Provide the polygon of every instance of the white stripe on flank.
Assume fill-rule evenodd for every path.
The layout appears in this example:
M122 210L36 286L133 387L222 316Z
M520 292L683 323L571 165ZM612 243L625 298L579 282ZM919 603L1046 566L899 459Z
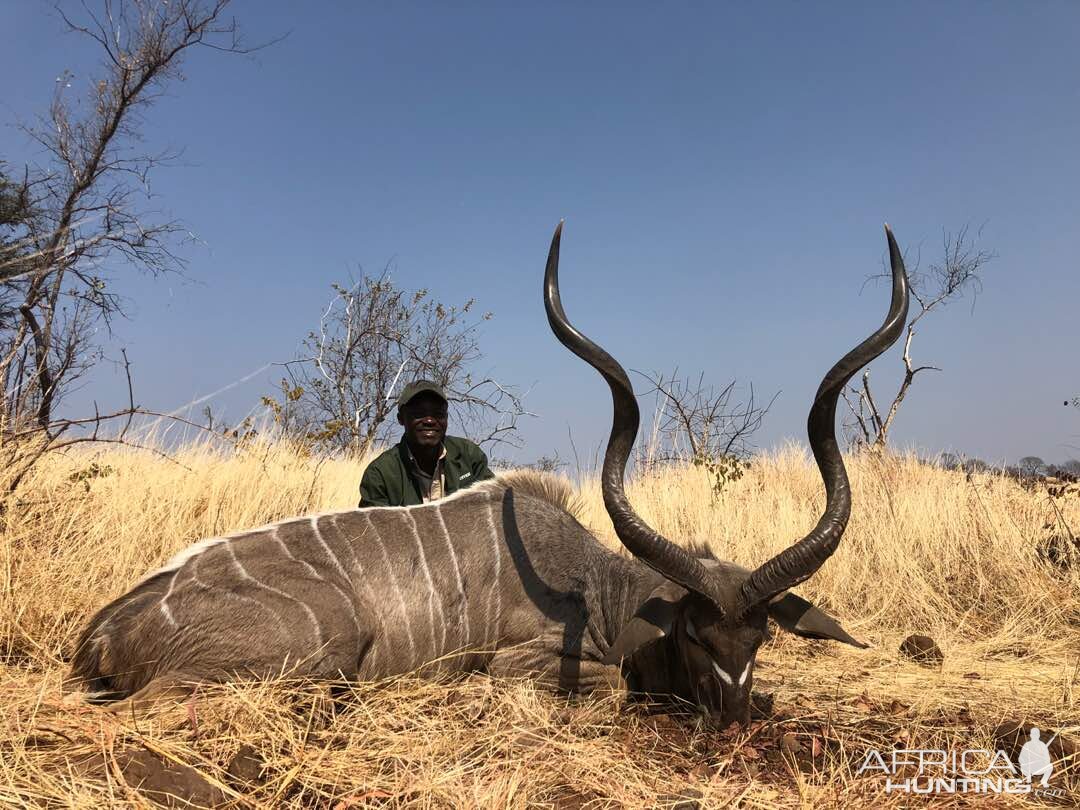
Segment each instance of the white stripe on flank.
M336 555L323 537L318 525L318 520L327 515L315 515L310 518L310 524L316 538L325 550L335 567L349 587L353 587L352 581ZM344 591L334 583L328 581L329 585L342 597L346 604L346 609L351 615L359 639L363 634L359 621L355 604Z
M364 569L354 548L353 544L357 538L347 536L338 524L336 519L344 512L331 517L334 527L344 539L352 561L351 568L356 577L352 580L354 591L357 587L357 583L369 600L368 609L378 625L378 633L373 635L368 654L371 658L369 665L369 673L377 674L376 662L380 647L380 636L385 637L385 629L378 608L378 601L365 576ZM361 630L361 641L364 636Z
M430 572L422 542L415 519L412 514L407 512L406 516L410 524L413 536L418 548L423 571L429 590L428 608L431 627L432 650L435 657L440 657L445 650L446 633L445 618L440 600L436 600L435 587ZM442 627L442 641L436 650L434 606L437 602L438 604Z
M192 575L190 582L204 589L212 592L227 600L232 600L253 603L261 610L269 613L281 629L288 635L289 629L278 613L263 603L251 597L241 595L225 589L212 586L202 581L198 576L198 570L199 558L193 562L191 573Z
M178 568L171 577L169 586L166 592L160 601L160 610L172 627L177 628L178 624L174 618L170 609L167 604L167 600L171 596L179 570Z
M364 514L382 554L390 581L397 595L403 619L402 623L405 630L410 649L410 669L415 662L415 645L411 631L408 613L403 595L394 573L392 563L376 528L369 515Z
M450 554L460 599L461 614L460 619L463 623L463 630L464 634L459 645L460 648L465 648L470 642L470 636L467 601L457 557L450 535L441 512L442 501L433 507L443 532L447 547Z
M312 577L320 581L325 581L324 579L310 563L294 556L289 550L287 545L278 533L278 527L275 526L270 529L271 536L280 546L288 558L305 567Z
M201 540L176 554L172 557L161 567L143 576L136 584L133 589L156 576L171 571L177 571L190 560L209 549L227 541L226 537L214 537Z
M361 640L363 633L359 620L356 603L349 597L347 593L334 583L328 583L342 598L346 605L346 609L352 617L354 627L357 632L357 641Z
M319 516L311 516L310 523L316 538L322 546L338 571L347 582L351 583L351 581L337 557L324 539L318 525Z
M496 644L498 640L498 629L501 621L501 546L493 512L492 504L489 500L486 510L494 555L494 562L495 570L491 588L489 592L487 610L487 622L488 626L485 630L485 640L492 629L490 612L492 597L496 597L497 603L495 618L494 637L490 640Z
M363 582L363 568L360 563L353 544L357 538L347 536L338 523L337 519L340 515L335 515L330 518L334 529L342 538L345 546L349 553L350 563L349 567L350 571L349 581L355 589L356 585L355 577L359 577Z
M304 609L316 632L320 647L325 643L321 626L314 612L306 603L287 593L260 581L250 575L237 558L230 544L226 544L226 548L233 562L241 574L242 578L283 598L296 602ZM267 610L271 608L264 606Z

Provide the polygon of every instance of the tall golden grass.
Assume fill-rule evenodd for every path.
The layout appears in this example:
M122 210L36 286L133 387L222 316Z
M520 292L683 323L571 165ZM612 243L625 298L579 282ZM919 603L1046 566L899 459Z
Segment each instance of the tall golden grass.
M1080 562L1068 537L1080 527L1080 499L1057 498L1001 476L944 471L906 456L849 458L855 510L840 550L800 592L837 616L870 650L778 636L760 654L755 692L773 698L748 731L720 733L690 716L673 718L604 695L573 703L521 681L499 682L481 676L446 684L411 678L353 686L345 698L330 702L320 684L237 684L206 689L184 707L166 707L148 718L117 717L63 697L61 683L75 638L88 616L168 556L199 539L295 515L354 506L364 461L313 458L283 443L257 443L228 452L200 442L172 454L172 459L125 449L49 457L22 485L1 518L0 677L6 704L0 731L0 803L6 806L135 807L147 802L121 766L124 752L136 749L192 766L238 807L528 807L674 806L691 795L703 806L794 807L906 807L915 797L884 792L881 776L857 773L868 749L903 747L993 748L995 726L1010 718L1075 735L1080 665ZM744 476L714 498L706 475L693 467L667 469L631 480L628 494L643 517L672 540L704 543L722 557L754 565L808 531L823 507L821 480L806 455L792 447L756 460ZM897 655L900 641L911 632L932 635L945 653L942 667L928 670ZM616 547L594 477L578 481L585 521L606 544ZM958 794L930 799L936 806L1030 806L1032 798ZM242 745L259 758L262 776L245 785L225 771ZM1054 785L1065 793L1038 801L1073 801L1067 763L1060 763Z

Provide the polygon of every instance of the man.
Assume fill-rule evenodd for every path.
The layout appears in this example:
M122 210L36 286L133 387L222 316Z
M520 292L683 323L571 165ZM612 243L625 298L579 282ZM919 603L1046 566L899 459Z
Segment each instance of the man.
M398 421L404 428L404 435L399 444L383 453L368 466L362 478L360 507L415 505L435 500L479 481L493 477L484 453L477 445L466 439L446 435L448 423L448 400L442 388L430 380L418 380L406 386L398 400Z

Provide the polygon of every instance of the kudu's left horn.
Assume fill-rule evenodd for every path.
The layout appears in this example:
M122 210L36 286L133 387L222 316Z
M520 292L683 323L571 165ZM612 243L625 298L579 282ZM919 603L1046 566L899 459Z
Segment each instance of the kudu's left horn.
M729 606L724 605L707 569L685 549L673 543L648 526L633 509L625 494L623 480L626 464L638 431L640 415L631 384L624 369L610 354L579 331L569 322L561 304L558 275L559 255L562 225L560 221L553 235L546 266L544 285L544 302L550 326L561 343L599 372L610 386L613 402L613 423L603 462L601 482L605 506L620 540L634 556L667 578L709 599L722 611Z

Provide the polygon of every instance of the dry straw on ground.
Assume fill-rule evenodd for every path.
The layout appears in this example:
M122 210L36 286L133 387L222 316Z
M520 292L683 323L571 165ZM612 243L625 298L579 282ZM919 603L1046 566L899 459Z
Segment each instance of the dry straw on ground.
M148 717L118 717L62 697L61 681L75 636L91 613L171 554L198 539L307 512L349 507L354 503L363 463L308 458L282 445L262 445L224 454L200 445L182 451L174 464L149 454L116 451L49 459L1 515L0 682L5 704L0 732L0 806L146 807L149 792L132 788L140 761L191 766L199 788L238 807L507 807L708 806L776 807L1029 806L1034 802L1076 805L1070 763L1058 763L1057 797L941 796L926 799L884 792L882 776L856 773L870 748L995 748L994 728L1010 718L1076 737L1080 684L1080 563L1073 534L1080 525L1080 500L1023 488L1004 477L947 472L900 457L851 459L855 511L840 550L801 591L840 617L854 634L874 644L866 651L779 636L759 655L757 719L748 731L720 733L689 714L625 703L608 694L571 702L521 681L501 682L478 676L447 684L412 678L340 688L332 699L325 685L276 683L218 686ZM706 476L694 469L673 469L631 482L630 497L645 518L670 538L705 542L720 555L746 563L758 562L810 528L823 503L821 483L807 457L792 449L757 461L714 502ZM899 657L896 649L909 632L933 636L946 654L940 669L925 669ZM581 485L586 523L615 547L594 479ZM242 749L250 765L245 780L234 760Z

